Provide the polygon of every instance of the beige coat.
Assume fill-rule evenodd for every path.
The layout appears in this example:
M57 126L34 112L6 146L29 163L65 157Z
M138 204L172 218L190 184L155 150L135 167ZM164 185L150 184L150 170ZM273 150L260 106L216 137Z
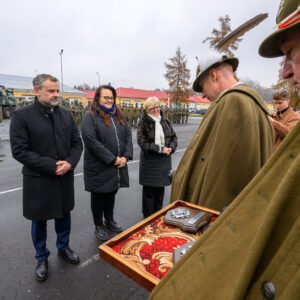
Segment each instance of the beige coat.
M286 136L297 124L300 119L300 115L291 108L288 108L284 113L279 115L275 115L272 124L275 130L275 144L274 148L277 149L280 144Z
M239 85L224 92L216 101L212 103L188 147L178 167L173 181L171 198L172 202L180 199L214 209L219 210L229 205L232 201L257 173L272 153L273 149L273 129L267 117L267 111L259 94L251 88L245 85Z

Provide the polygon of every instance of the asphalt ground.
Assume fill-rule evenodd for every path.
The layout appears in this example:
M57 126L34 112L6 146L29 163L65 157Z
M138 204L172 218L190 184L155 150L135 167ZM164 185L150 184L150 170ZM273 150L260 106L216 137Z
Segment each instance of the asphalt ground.
M54 221L48 221L48 233L47 246L51 252L49 259L49 277L47 281L39 283L35 280L34 271L36 264L34 257L34 250L31 239L31 222L22 216L22 184L21 165L11 157L9 138L9 120L5 120L0 126L0 259L0 299L119 299L147 299L149 292L98 257L98 248L101 243L94 235L94 228L90 206L90 194L84 190L82 158L75 171L75 193L76 197L75 208L72 212L72 228L70 245L80 256L82 262L78 265L70 265L61 260L57 255L55 243ZM142 220L142 204L141 200L142 188L138 183L139 155L139 148L136 142L136 129L133 129L134 158L129 163L130 188L120 189L116 197L115 220L126 229ZM184 151L200 122L201 118L191 117L188 124L174 126L179 141L177 151L172 156L173 169L176 169ZM166 187L164 205L168 204L170 193L170 187ZM116 235L111 232L111 236Z

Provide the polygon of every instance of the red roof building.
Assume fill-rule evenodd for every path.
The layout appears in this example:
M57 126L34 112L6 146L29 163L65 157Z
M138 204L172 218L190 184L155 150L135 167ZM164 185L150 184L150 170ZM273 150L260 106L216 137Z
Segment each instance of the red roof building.
M128 104L142 103L149 97L155 96L155 97L159 98L162 103L169 106L169 94L163 91L141 90L143 89L125 88L121 87L116 89L117 93L117 105L124 102ZM191 95L188 100L190 105L196 106L201 105L207 106L211 103L209 100L196 95ZM90 102L93 98L96 91L87 90L82 91L87 94L87 98Z

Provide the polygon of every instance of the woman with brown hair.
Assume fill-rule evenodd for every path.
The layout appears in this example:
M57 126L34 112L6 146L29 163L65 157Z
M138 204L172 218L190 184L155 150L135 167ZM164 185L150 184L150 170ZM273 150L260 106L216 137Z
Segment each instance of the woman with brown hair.
M83 119L81 128L83 141L85 145L84 160L84 175L85 189L91 193L91 206L95 227L96 236L101 240L105 240L110 239L105 227L116 232L121 232L122 228L114 221L114 213L115 195L120 187L129 187L129 178L128 174L127 161L132 158L133 154L132 137L130 128L126 124L123 114L116 106L116 90L112 87L108 85L101 85L97 89L89 112L86 113ZM105 220L103 223L103 215Z

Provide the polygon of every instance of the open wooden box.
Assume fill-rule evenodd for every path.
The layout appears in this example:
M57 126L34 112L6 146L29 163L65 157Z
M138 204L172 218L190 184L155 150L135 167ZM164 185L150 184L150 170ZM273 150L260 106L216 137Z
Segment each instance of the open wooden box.
M216 218L220 212L178 200L130 228L101 245L99 248L100 257L107 262L135 281L146 289L151 291L169 271L173 265L173 250L188 242L197 240L202 235L201 230L195 234L183 232L180 228L164 224L164 216L166 212L179 206L194 208L213 213Z

